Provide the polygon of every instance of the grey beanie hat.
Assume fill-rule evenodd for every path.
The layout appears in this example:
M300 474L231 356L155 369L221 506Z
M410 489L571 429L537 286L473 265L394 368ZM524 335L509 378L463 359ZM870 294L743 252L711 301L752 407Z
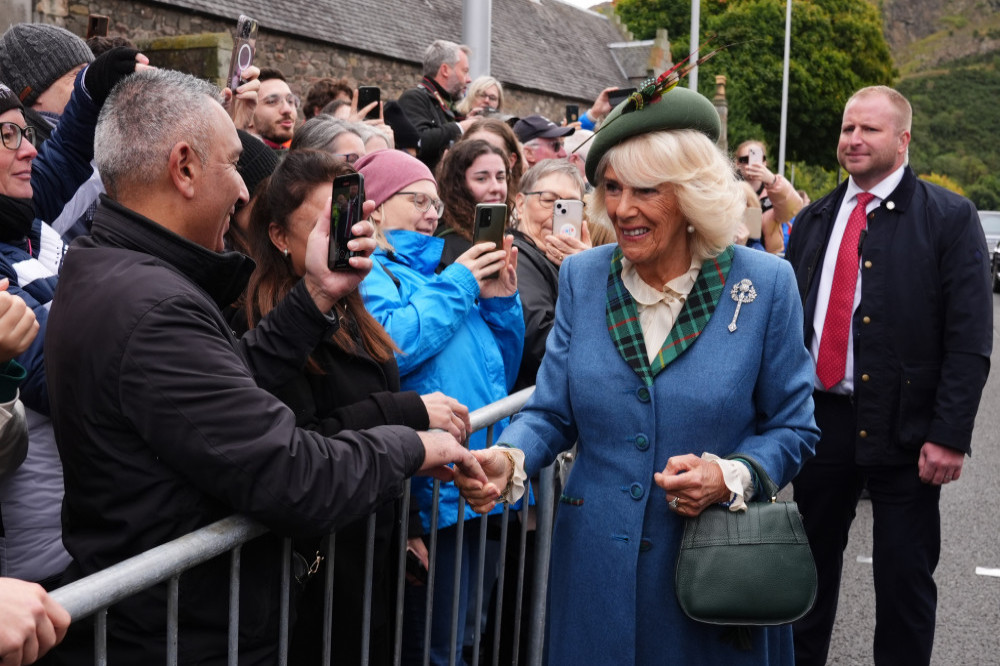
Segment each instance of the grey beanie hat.
M0 81L8 85L26 106L30 106L59 78L77 66L92 62L95 58L84 40L67 30L57 26L39 23L19 23L11 26L0 38Z

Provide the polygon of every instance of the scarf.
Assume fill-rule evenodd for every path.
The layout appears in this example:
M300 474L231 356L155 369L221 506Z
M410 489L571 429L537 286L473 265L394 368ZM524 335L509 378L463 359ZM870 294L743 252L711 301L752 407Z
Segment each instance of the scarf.
M15 198L0 194L0 242L8 242L21 241L29 234L35 217L32 199L28 198Z

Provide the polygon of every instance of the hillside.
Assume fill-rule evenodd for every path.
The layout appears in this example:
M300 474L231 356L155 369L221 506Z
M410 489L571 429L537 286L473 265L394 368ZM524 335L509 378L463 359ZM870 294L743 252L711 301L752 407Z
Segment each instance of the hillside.
M881 0L885 36L892 50L897 67L903 77L934 69L953 61L1000 50L1000 0Z
M910 100L914 108L913 139L911 146L911 165L921 174L935 173L949 177L982 209L1000 209L1000 146L995 139L1000 129L1000 0L882 0L884 31L902 79L896 85Z

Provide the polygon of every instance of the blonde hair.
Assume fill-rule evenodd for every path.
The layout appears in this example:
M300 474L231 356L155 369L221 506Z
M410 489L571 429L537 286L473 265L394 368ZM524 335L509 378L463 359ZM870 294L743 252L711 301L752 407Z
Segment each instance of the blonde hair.
M502 109L504 100L503 87L497 79L491 76L484 75L478 77L472 81L468 87L465 95L461 101L456 105L456 109L463 115L467 115L471 110L479 93L485 91L489 88L495 86L498 92L498 99L495 109L498 111Z
M594 216L597 221L610 224L605 205L605 170L610 166L623 183L634 187L651 188L666 183L671 184L684 220L694 227L691 244L693 258L703 260L716 256L732 243L735 231L747 206L746 196L734 172L732 164L707 136L697 130L671 130L653 132L632 137L613 147L603 156L596 169L597 181L594 196Z
M854 93L845 105L845 109L858 98L880 95L886 99L895 112L896 116L896 130L911 132L912 118L912 108L907 98L893 88L881 85L864 87Z

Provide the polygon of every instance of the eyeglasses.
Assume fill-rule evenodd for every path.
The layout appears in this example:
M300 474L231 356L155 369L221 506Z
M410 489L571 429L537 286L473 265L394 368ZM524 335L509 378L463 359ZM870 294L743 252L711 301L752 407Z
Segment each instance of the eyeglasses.
M563 147L565 143L561 140L556 140L546 139L543 141L547 141L553 152L558 153ZM541 140L537 139L529 143L534 143L537 145Z
M407 195L412 197L412 202L415 208L420 212L427 212L433 206L439 218L443 213L444 207L444 203L441 199L436 199L426 194L406 191L399 191L396 195Z
M299 108L301 104L300 98L296 95L292 94L285 95L271 94L259 101L264 105L271 107L278 106L285 102L294 107L295 108Z
M33 143L35 138L35 130L32 126L21 127L12 122L0 122L0 138L3 146L13 151L19 150L22 142L22 138L26 138L29 142Z
M745 156L737 156L736 160L740 164L745 164L743 165L749 164L749 155ZM766 156L762 155L760 160L764 161L766 160Z
M477 98L484 99L494 104L499 102L499 96L497 95L491 94L484 91L477 92Z
M359 158L360 160L360 155L356 153L334 153L333 155L336 157L341 158L348 164L354 164Z
M532 191L522 193L526 196L533 195L538 195L539 199L538 200L543 207L548 209L552 209L556 201L562 198L557 193L549 191Z

